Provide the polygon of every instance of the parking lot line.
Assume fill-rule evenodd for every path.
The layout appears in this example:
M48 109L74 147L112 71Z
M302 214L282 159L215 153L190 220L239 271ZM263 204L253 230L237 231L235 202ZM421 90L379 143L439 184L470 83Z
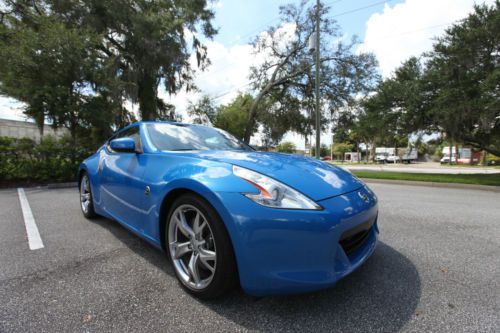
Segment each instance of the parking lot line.
M27 198L25 192L23 188L18 188L18 194L22 210L23 218L25 223L28 240L30 250L35 250L43 248L44 246L37 227Z

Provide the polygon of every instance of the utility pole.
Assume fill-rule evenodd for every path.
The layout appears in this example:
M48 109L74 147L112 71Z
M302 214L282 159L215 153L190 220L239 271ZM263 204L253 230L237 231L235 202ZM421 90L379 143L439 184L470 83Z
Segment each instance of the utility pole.
M316 145L315 154L317 159L320 159L320 137L321 133L320 120L321 111L320 113L320 0L317 0L316 11L316 51L315 55L316 71L315 80L316 114Z

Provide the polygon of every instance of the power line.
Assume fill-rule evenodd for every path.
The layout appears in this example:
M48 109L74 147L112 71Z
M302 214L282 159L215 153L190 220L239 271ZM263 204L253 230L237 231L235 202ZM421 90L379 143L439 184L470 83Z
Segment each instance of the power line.
M394 0L383 0L385 1L380 1L376 3L369 5L357 8L334 15L331 17L333 18L342 16L356 12L369 8L393 1Z
M357 12L362 10L393 1L394 0L386 0L380 1L375 3L343 12L331 17L333 18L342 16ZM219 94L212 98L209 99L215 100L225 96L237 90L250 85L257 82L253 81L238 87L232 89ZM252 32L246 34L237 38L239 40L240 40L255 33L256 31L261 29L267 26L271 23L279 20L279 17L273 19L269 21L265 24L261 25L257 28L253 29ZM344 0L336 0L325 4L328 5L332 5L340 2ZM217 71L209 74L213 75L216 73L221 72L228 67L223 67Z
M256 79L255 81L251 81L243 85L236 87L219 94L215 96L210 98L210 100L215 100L225 96L233 92L242 88L250 85L254 83L257 83Z
M344 0L336 0L334 1L323 3L323 6L327 6L336 4L343 1Z
M278 17L276 17L271 20L255 29L251 30L251 32L247 33L232 40L230 43L231 44L239 40L241 40L254 34L257 32L259 32L270 24L281 19ZM379 5L383 3L390 2L394 0L387 0L381 1L365 6L356 8L331 17L337 17L345 15L352 13L372 7ZM332 5L344 1L342 0L337 0L325 3L324 5ZM212 73L212 75L223 71L228 67L224 67ZM200 74L201 77L208 75L208 71Z

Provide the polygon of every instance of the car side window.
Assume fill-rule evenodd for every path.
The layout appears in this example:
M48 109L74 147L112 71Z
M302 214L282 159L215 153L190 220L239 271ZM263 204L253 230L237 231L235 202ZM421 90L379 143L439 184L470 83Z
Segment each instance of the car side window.
M109 150L115 153L120 153L115 151L114 151L110 148L109 143L112 140L117 138L121 138L128 137L134 139L136 148L137 150L142 151L142 146L140 136L140 128L139 126L135 126L128 129L117 134L110 139L107 146Z

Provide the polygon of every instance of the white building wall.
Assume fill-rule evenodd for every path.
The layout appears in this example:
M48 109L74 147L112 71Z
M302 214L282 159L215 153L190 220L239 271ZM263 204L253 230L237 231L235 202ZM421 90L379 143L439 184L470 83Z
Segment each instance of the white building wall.
M35 123L24 121L20 121L4 119L0 119L0 136L5 136L17 138L21 138L25 137L30 138L39 142L40 138L39 129ZM65 128L54 130L49 126L45 124L44 131L44 136L54 136L59 138L68 133L68 130Z

